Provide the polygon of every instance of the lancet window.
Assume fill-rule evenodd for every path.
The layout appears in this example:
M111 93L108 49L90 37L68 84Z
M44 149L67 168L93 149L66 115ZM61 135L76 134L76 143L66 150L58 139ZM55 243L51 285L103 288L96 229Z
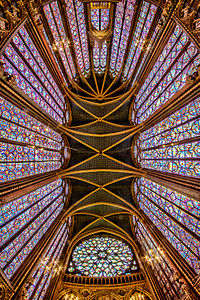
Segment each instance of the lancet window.
M178 25L177 25L173 33L170 37L168 42L163 51L159 57L153 68L136 97L135 102L135 107L134 109L136 113L134 118L136 123L140 123L145 120L151 115L168 100L179 90L184 86L187 80L187 75L195 71L196 67L200 64L200 59L197 52L196 48L186 35L180 28Z
M200 150L199 138L200 132L199 133L200 123L200 97L174 113L170 116L141 134L138 141L139 156L138 156L142 167L150 169L172 173L187 176L200 177L200 166L199 162Z
M44 62L33 43L25 28L22 27L9 45L5 50L4 55L0 58L5 64L5 70L10 74L14 75L18 87L26 94L35 102L39 105L52 117L57 121L64 124L65 120L63 110L65 106L63 96L60 91L57 85L53 79Z
M159 283L162 288L162 290L165 295L166 299L172 299L176 297L180 299L183 294L180 285L175 279L175 272L169 263L168 258L165 257L165 252L163 251L141 223L138 222L136 228L136 236L140 243L143 249L145 256L144 258L153 270L156 277Z
M64 191L64 182L60 179L29 193L23 196L3 205L1 208L1 241L0 245L1 259L0 264L7 277L12 280L15 273L48 230L51 225L60 213L64 205L65 200Z
M71 31L72 36L73 38L75 51L77 56L77 60L82 73L82 74L87 76L89 75L90 67L89 59L88 46L87 35L86 26L83 3L77 0L67 0L66 3L66 11Z
M135 190L138 203L142 209L163 234L190 265L198 273L200 269L200 262L199 258L200 252L200 241L199 234L200 236L199 215L199 202L170 189L146 179L139 178Z
M52 46L53 51L58 51L62 60L62 62L65 68L67 73L71 79L75 78L77 74L75 68L70 48L69 43L70 45L70 42L67 36L62 22L62 18L61 15L57 1L54 2L45 6L44 7L44 12L49 25L49 26L54 42ZM47 34L48 36L48 31Z
M114 77L119 72L123 62L125 51L127 44L130 30L133 16L134 12L134 8L135 0L126 0L118 3L116 8L114 28L112 46L111 50L110 67L110 74Z
M63 269L60 267L59 260L63 249L67 241L70 227L70 217L65 223L60 226L51 242L47 248L44 252L41 258L37 267L33 273L31 277L32 281L26 288L25 299L29 300L32 299L43 299L45 295L51 279L55 275Z
M28 176L55 170L60 168L62 164L62 154L61 156L62 141L61 136L53 130L43 124L35 119L0 96L0 109L1 115L0 119L1 129L1 140L0 144L1 148L0 169L0 177L2 182L4 182Z
M131 43L130 49L126 63L123 71L122 78L125 82L125 80L130 78L136 65L142 50L145 45L144 44L148 34L150 28L157 9L158 8L154 5L147 2L143 2L143 4L141 8L138 20L134 34Z

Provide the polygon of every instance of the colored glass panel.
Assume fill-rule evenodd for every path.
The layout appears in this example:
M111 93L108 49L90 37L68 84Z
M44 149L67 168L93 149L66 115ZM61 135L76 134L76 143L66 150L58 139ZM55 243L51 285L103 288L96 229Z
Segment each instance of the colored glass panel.
M77 59L79 66L83 74L87 76L89 73L90 64L89 61L88 44L87 39L86 24L85 20L83 3L77 0L69 0L65 1L66 5L66 11L73 39L75 51L76 51Z
M154 44L159 32L158 27L156 27L153 34L148 46L143 57L143 59L142 59L135 76L134 77L132 83L132 87L134 84L134 83L138 81L138 77L140 74L141 69L144 65L147 60L147 57L151 48L153 45ZM132 113L132 122L134 122L134 110Z
M124 69L122 76L122 78L124 81L129 78L132 74L140 55L146 38L148 33L154 17L157 9L157 7L148 3L149 2L144 2L141 9L137 24L132 40L130 49L126 63Z
M82 242L73 250L72 256L72 260L69 266L68 271L73 272L75 269L75 273L88 276L101 277L107 277L130 273L133 267L135 271L135 264L133 265L133 260L134 256L132 250L124 242L108 237L96 237L89 239Z
M140 206L152 221L183 257L194 269L198 273L200 269L200 262L199 258L200 252L200 243L197 236L200 234L199 217L198 213L199 209L199 202L187 197L144 178L140 178L138 181L138 186L139 192L137 196L137 200Z
M119 71L122 65L126 48L130 30L133 16L134 12L134 8L135 0L126 0L118 3L116 8L114 29L111 53L110 66L110 74L114 77Z
M192 176L196 177L200 176L200 165L199 161L200 153L200 146L199 142L200 130L200 97L168 117L140 135L138 143L139 153L139 157L142 167L188 176ZM189 142L191 138L193 142Z
M52 46L46 33L44 29L43 27L42 32L50 49L51 53L53 56L55 60L55 62L56 62L60 72L63 78L65 78L60 66L60 65L54 52ZM66 86L68 86L67 82L65 81ZM67 122L68 124L68 121Z
M107 28L109 23L109 9L91 9L91 22L94 28L98 30L103 30Z
M61 15L58 6L57 1L54 2L48 5L44 6L44 12L46 17L49 24L50 29L55 41L55 46L57 49L67 72L67 73L71 79L76 77L76 73L74 64L71 53L69 47L68 37L66 35L62 21Z
M30 37L24 27L22 27L19 31L18 35L17 35L13 38L13 42L29 65L31 69L32 68L39 80L41 80L44 85L48 91L51 97L53 97L53 98L56 103L58 108L56 109L64 109L64 105L65 101L63 96L60 91L52 76L49 72L44 62L39 54Z
M107 41L103 42L101 49L100 48L98 44L98 43L95 42L93 50L93 54L94 68L95 72L100 75L103 74L103 73L105 70L107 58Z
M32 281L31 285L28 286L27 291L25 297L25 299L43 299L50 282L51 279L54 274L56 268L58 268L59 259L65 244L68 238L68 226L66 222L65 224L61 225L55 236L47 249L43 255L43 256L32 276Z
M139 92L135 100L136 120L137 123L140 123L145 120L170 98L181 88L185 85L188 73L193 72L196 68L196 66L200 63L200 59L197 55L197 50L193 44L188 41L186 34L182 32L180 28L177 26L174 32L171 36L168 42L153 68Z
M20 230L32 219L37 215L48 205L62 192L62 181L58 180L22 197L15 200L6 204L1 207L1 214L0 237L0 247L8 240Z
M175 272L170 266L164 252L160 249L158 244L155 242L142 224L138 222L138 225L136 231L136 235L142 247L145 254L145 258L147 262L151 267L159 283L166 298L170 300L176 298L181 298L183 295L180 284L178 282L175 278Z
M29 254L45 233L61 211L63 207L64 196L60 194L62 193L62 189L63 188L59 187L42 199L38 203L40 211L36 211L34 208L36 199L35 194L32 194L33 198L30 200L34 202L31 208L32 209L26 208L25 214L20 215L24 218L19 219L17 215L15 218L16 222L13 224L11 219L9 223L13 226L9 229L9 237L7 241L1 247L1 254L0 265L3 270L8 277L11 278L24 260L26 259ZM58 181L60 185L62 181ZM19 201L23 201L20 197ZM16 202L13 202L14 207ZM21 228L18 226L21 225Z
M6 71L11 74L15 75L16 78L17 86L23 90L32 100L38 104L51 116L56 120L62 124L64 118L63 111L65 104L64 98L41 57L24 27L22 27L17 35L13 39L11 43L6 49L4 54L1 58L4 62Z
M0 108L1 116L0 120L1 132L0 150L1 148L0 163L0 181L3 182L23 177L41 173L57 169L61 167L61 156L60 152L61 148L61 136L57 133L43 124L33 118L7 101L0 97Z

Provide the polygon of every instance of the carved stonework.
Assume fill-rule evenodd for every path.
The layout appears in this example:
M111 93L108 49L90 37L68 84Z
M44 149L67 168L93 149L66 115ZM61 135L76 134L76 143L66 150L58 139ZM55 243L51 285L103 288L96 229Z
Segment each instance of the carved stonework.
M3 17L0 17L0 39L5 41L5 39L18 25L27 13L25 7L21 1L16 1L16 6L12 5L11 6L11 10L7 9L7 7L3 7L4 15Z
M196 81L200 79L200 64L195 71L196 72L194 72L187 77L187 83L192 84Z
M12 296L14 293L14 291L12 289L0 273L0 300L10 300Z
M170 13L174 6L174 4L172 0L167 0L163 9L163 11L161 15L161 17L158 24L158 29L161 29L163 25L164 25L168 18Z
M188 30L199 38L200 36L200 3L198 6L194 7L191 5L193 5L193 1L184 4L184 1L180 0L179 1L174 12L175 14L180 20L188 29Z
M140 293L145 295L150 296L150 292L147 283L143 283L139 285L122 285L118 287L113 287L113 289L110 285L103 287L105 288L101 287L87 286L88 287L80 286L71 286L64 284L61 286L59 294L57 298L57 299L64 300L70 299L77 300L75 299L84 300L130 300L131 296L135 293Z
M5 37L9 32L8 28L7 30L8 21L5 19L1 17L0 18L0 37L1 39Z

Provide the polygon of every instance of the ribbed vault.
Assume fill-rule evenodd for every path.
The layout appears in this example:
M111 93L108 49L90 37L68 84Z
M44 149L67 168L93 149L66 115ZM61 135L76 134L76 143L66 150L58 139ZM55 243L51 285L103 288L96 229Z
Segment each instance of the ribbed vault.
M132 234L128 216L134 214L138 214L132 200L131 185L133 178L140 176L145 172L135 167L132 161L130 152L132 140L139 128L139 126L130 125L129 118L129 111L133 89L126 92L120 84L113 81L108 76L104 78L98 79L98 85L94 91L89 83L86 85L80 83L82 96L77 91L69 92L68 97L70 103L72 114L72 123L67 127L63 128L69 139L71 150L71 159L67 169L63 170L61 176L71 179L72 193L68 209L66 215L74 216L74 230L73 235L77 237L82 233L100 229L103 233L106 229L116 231L131 236ZM104 80L112 82L106 89L102 90ZM92 79L97 83L96 77ZM91 97L86 96L89 92ZM110 91L113 91L109 97Z

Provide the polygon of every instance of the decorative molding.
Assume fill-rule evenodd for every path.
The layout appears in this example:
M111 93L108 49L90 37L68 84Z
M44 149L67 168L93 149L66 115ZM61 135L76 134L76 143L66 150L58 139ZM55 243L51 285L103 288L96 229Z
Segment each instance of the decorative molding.
M0 269L0 300L10 300L12 297L14 293L14 290L10 283L2 271Z

